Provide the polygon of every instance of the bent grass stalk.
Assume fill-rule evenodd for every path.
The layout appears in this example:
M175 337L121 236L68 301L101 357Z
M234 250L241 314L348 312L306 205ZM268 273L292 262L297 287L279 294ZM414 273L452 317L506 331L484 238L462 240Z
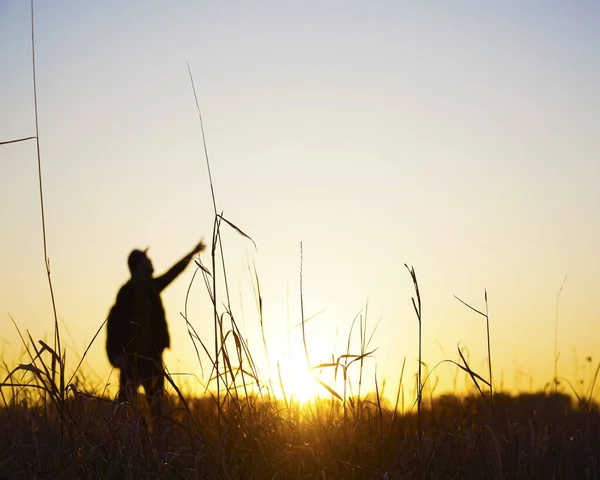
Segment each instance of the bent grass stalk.
M482 316L486 319L486 327L488 360L489 374L489 382L485 382L489 385L490 393L490 404L493 411L494 405L493 385L492 370L491 345L488 306L488 301L487 290L484 289L485 313L484 313L465 302L455 295L454 296L458 301L473 311ZM479 386L477 383L476 378L473 374L459 348L459 353L465 364L468 369L468 372L479 390Z

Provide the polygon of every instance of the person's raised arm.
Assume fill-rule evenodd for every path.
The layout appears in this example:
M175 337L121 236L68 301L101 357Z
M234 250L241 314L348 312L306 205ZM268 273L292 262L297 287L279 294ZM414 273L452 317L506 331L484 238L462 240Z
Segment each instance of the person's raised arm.
M154 279L155 284L158 288L159 292L163 290L178 276L183 272L195 254L199 253L205 249L205 245L202 240L194 247L192 251L187 254L167 271L167 272L160 276Z

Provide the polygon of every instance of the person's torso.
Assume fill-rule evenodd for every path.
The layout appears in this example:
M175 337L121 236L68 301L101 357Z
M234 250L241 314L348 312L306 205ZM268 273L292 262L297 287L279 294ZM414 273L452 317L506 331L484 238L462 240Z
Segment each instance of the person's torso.
M127 350L132 353L145 356L153 356L157 351L157 346L160 340L160 336L166 322L165 313L160 294L153 281L144 282L140 281L130 280L131 296L131 316L129 319L130 326L131 340Z

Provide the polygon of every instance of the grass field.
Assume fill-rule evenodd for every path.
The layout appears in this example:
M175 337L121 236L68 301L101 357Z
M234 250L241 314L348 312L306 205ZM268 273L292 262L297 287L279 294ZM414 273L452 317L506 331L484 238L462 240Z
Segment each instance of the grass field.
M577 405L568 395L549 393L524 394L514 397L497 392L493 411L480 394L460 398L448 394L423 403L421 414L421 440L415 411L403 414L374 395L348 399L346 407L336 398L317 400L304 405L265 397L228 395L221 399L221 409L213 397L194 398L176 395L170 396L159 418L151 419L144 402L117 405L98 394L84 393L71 386L63 402L42 390L45 401L26 391L19 393L0 410L0 426L4 433L0 442L0 477L7 478L350 478L597 478L600 455L600 421L597 407L594 403Z

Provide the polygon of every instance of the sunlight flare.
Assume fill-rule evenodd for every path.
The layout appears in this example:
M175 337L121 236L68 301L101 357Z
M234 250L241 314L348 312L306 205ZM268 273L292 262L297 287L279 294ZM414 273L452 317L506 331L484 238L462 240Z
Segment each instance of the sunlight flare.
M282 398L285 395L288 400L292 399L303 404L320 397L327 393L324 388L319 383L307 367L305 359L297 360L284 359L279 364L279 369L281 377L281 383L277 382L282 390L279 394Z

